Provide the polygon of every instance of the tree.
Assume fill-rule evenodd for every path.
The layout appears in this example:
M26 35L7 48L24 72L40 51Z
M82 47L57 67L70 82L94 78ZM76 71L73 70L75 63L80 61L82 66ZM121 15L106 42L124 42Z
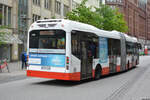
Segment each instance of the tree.
M66 18L72 20L88 24L92 25L100 29L109 30L109 31L116 30L122 32L127 32L128 30L128 28L124 19L124 15L117 10L119 9L115 9L113 10L110 6L106 5L100 5L100 7L98 8L90 6L92 7L86 7L85 4L88 0L83 0L80 5L77 6L77 8L72 10L71 12L67 13L67 14Z
M102 28L102 25L103 19L101 15L94 11L92 11L92 7L86 7L85 4L87 0L83 0L80 5L79 4L77 8L72 10L71 12L67 13L67 14L66 18L72 20L88 24L92 25L98 28Z
M122 32L127 32L128 30L128 26L126 25L126 21L124 19L124 15L123 14L119 12L118 8L112 9L110 6L106 5L100 5L100 7L99 8L95 8L97 13L99 13L102 17L103 15L103 29L106 30L113 31L111 30L116 30Z
M4 40L3 37L5 33L1 31L4 27L2 26L0 26L0 46L5 43L2 41Z
M6 44L2 41L6 40L4 38L4 34L7 34L1 30L8 28L7 26L2 26L1 24L0 29L0 47L2 44ZM0 19L2 19L2 14L0 14Z

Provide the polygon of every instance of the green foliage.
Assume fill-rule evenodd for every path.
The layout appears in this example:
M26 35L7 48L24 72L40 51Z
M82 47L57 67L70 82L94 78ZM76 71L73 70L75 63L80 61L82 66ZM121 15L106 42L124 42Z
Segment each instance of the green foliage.
M66 18L72 20L88 24L92 25L98 28L102 28L102 20L103 20L102 16L97 13L98 12L92 11L92 7L86 7L85 4L87 0L83 0L81 4L80 5L79 4L77 8L72 10L72 12L67 13L67 14Z
M6 32L2 32L1 30L3 29L10 28L7 26L0 26L0 42L0 46L3 44L5 44L2 40L5 33ZM2 19L2 14L0 14L0 19Z
M124 15L121 13L119 13L118 9L114 9L114 10L110 7L106 5L100 5L100 7L98 8L90 6L92 7L89 7L85 6L85 3L89 0L83 0L80 5L77 6L77 8L72 10L71 12L67 13L67 14L66 18L72 20L84 23L89 24L101 29L112 31L112 30L116 30L122 32L127 32L128 30L128 28L124 19ZM93 10L94 9L96 10Z
M4 29L4 26L0 26L0 40L0 45L4 44L2 40L2 38L5 33L3 32L1 32L2 29Z
M50 18L55 19L56 19L56 16L53 16Z
M103 29L106 30L113 31L111 30L116 30L122 32L127 32L128 30L128 28L124 19L124 15L123 14L119 12L117 8L116 9L112 9L110 6L106 5L100 5L100 7L98 8L96 8L96 12L100 14L102 17L103 15Z

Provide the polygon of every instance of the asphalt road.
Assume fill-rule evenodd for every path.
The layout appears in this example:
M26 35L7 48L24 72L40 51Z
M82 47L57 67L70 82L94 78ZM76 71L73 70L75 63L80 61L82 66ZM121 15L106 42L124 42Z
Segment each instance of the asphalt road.
M94 81L87 80L82 82L73 82L54 80L47 79L33 78L25 78L21 80L12 81L0 84L0 100L138 100L136 99L142 100L146 99L150 100L150 87L148 86L148 82L150 81L150 77L148 81L146 76L150 76L150 61L150 56L146 57L140 57L140 65L126 72L121 73L101 78L100 80ZM145 86L147 86L147 88L143 86L139 88L143 83L141 82L146 81ZM147 93L140 92L143 91Z

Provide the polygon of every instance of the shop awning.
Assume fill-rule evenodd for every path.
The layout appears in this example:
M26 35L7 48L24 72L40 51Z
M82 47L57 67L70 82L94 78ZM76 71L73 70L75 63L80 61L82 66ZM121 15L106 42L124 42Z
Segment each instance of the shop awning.
M19 44L23 44L23 42L19 39L17 35L9 33L4 33L6 34L1 34L0 37L0 41L4 43L11 44L16 44L14 43Z

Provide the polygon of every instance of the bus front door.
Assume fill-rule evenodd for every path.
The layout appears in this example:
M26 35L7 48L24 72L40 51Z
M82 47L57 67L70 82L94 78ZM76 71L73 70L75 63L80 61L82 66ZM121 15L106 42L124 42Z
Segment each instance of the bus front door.
M89 46L87 42L86 41L82 41L81 44L81 78L84 79L91 78L92 76L92 56L90 54L91 52L88 47Z

